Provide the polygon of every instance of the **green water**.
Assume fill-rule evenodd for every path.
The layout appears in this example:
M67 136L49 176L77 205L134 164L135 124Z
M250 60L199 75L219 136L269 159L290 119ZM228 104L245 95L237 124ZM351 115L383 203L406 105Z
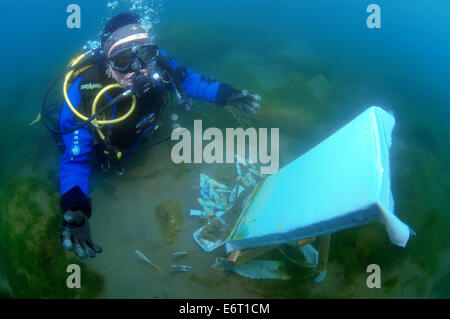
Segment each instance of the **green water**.
M182 18L162 22L159 29L160 46L195 71L208 73L238 88L246 88L262 95L262 110L253 118L234 117L230 112L199 101L191 112L177 110L181 126L192 127L194 119L203 119L203 127L280 127L280 168L292 161L348 122L370 105L378 105L394 112L396 120L391 151L391 178L396 214L418 234L411 238L406 248L395 247L389 240L383 226L377 223L332 234L329 266L326 279L319 285L312 282L309 271L294 264L276 249L261 257L280 261L294 279L288 281L248 279L210 267L217 257L226 255L224 246L207 255L194 241L192 235L203 223L189 215L189 209L197 207L199 173L204 172L232 187L232 181L227 178L228 164L175 166L170 160L170 142L133 155L126 163L126 174L121 177L95 169L91 178L92 216L91 227L94 240L104 248L104 253L82 263L83 290L71 291L65 288L66 265L79 262L59 246L58 170L59 152L42 125L28 126L38 112L40 100L51 78L59 74L69 57L54 62L56 66L40 75L31 72L23 81L36 84L11 88L1 104L17 109L1 122L0 150L2 155L0 218L0 296L48 298L61 297L142 298L450 298L449 273L450 236L448 232L450 213L447 199L450 188L450 154L447 109L440 114L443 98L427 93L427 87L420 86L422 91L414 90L414 85L383 76L383 71L368 72L363 60L326 50L316 54L301 41L294 43L278 38L275 33L254 35L249 31L238 32L239 26L223 23L215 28L205 27L210 21ZM156 207L171 199L177 200L182 208L181 230L168 242L155 214ZM382 268L382 289L366 288L366 266L375 263ZM189 273L173 273L168 266L174 263L192 265ZM133 253L136 249L144 253L161 271L142 263ZM190 251L186 257L172 257L174 251ZM391 68L388 64L372 65L372 69ZM166 137L168 125L154 138ZM323 85L318 87L313 84L319 80Z

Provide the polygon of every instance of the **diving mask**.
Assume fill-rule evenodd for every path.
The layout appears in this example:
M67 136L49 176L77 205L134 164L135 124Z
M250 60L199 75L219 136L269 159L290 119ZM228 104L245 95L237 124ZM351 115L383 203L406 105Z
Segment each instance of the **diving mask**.
M146 65L155 60L159 54L159 50L157 46L150 43L144 44L136 44L132 46L119 50L111 54L108 58L108 62L112 69L117 71L121 73L125 73L138 72L142 69L146 67Z

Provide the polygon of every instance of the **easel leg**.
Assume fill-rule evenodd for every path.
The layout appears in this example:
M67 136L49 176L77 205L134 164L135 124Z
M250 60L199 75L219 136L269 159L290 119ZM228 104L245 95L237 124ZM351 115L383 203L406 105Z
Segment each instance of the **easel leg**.
M322 282L326 275L327 271L328 260L329 254L330 242L331 234L328 234L321 236L319 242L319 251L318 264L317 271L319 272L317 276L314 278L314 282L318 283Z

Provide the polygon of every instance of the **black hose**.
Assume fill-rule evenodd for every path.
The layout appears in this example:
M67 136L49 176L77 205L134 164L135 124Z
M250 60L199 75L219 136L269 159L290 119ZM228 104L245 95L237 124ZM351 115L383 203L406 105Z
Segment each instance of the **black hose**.
M45 127L51 132L58 135L62 135L71 133L79 129L88 124L100 114L110 107L111 107L118 102L128 96L128 90L111 100L97 111L97 112L89 117L89 118L78 125L70 129L62 131L53 128L48 125L45 121L45 108L48 96L51 90L61 78L65 76L66 72L62 73L52 84L48 89L44 97L41 107L41 112L42 122Z
M62 131L55 129L47 124L45 121L45 114L46 103L49 95L51 91L59 80L65 76L68 73L81 65L87 64L91 62L91 59L86 59L88 60L82 62L77 65L67 70L55 79L51 85L47 90L44 96L41 106L41 115L42 119L41 121L46 129L55 134L59 135L63 135L71 133L81 128L91 122L96 116L115 104L119 101L127 96L123 96L126 92L123 93L110 101L87 119L78 125L70 129ZM173 71L169 73L171 78L173 82L183 98L186 98L179 77L179 72L174 72L173 68L171 68L169 64L162 61L160 58L158 62L159 62L167 69ZM163 143L171 139L171 135L162 140L145 147L139 148L135 150L127 150L133 152L147 150ZM93 56L89 57L92 58Z

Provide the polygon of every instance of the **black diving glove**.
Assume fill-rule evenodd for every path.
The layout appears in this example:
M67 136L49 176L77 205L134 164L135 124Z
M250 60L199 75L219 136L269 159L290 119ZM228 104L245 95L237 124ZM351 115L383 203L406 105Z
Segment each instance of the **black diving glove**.
M261 96L250 92L247 90L237 90L226 84L222 84L219 88L217 95L217 103L220 105L229 105L234 107L238 109L242 112L244 116L249 117L257 112L261 107L259 103L261 100Z
M91 209L89 199L84 194L78 186L65 193L61 200L61 206L64 212L63 217L63 222L61 236L61 243L66 250L73 250L78 257L82 258L91 257L95 257L97 252L98 253L102 252L102 248L94 243L91 238L89 223L89 217L91 213Z
M70 211L65 212L63 216L63 227L61 237L62 244L65 249L74 251L78 257L82 258L91 257L95 257L97 253L102 253L102 248L94 243L91 238L88 217L81 211Z

